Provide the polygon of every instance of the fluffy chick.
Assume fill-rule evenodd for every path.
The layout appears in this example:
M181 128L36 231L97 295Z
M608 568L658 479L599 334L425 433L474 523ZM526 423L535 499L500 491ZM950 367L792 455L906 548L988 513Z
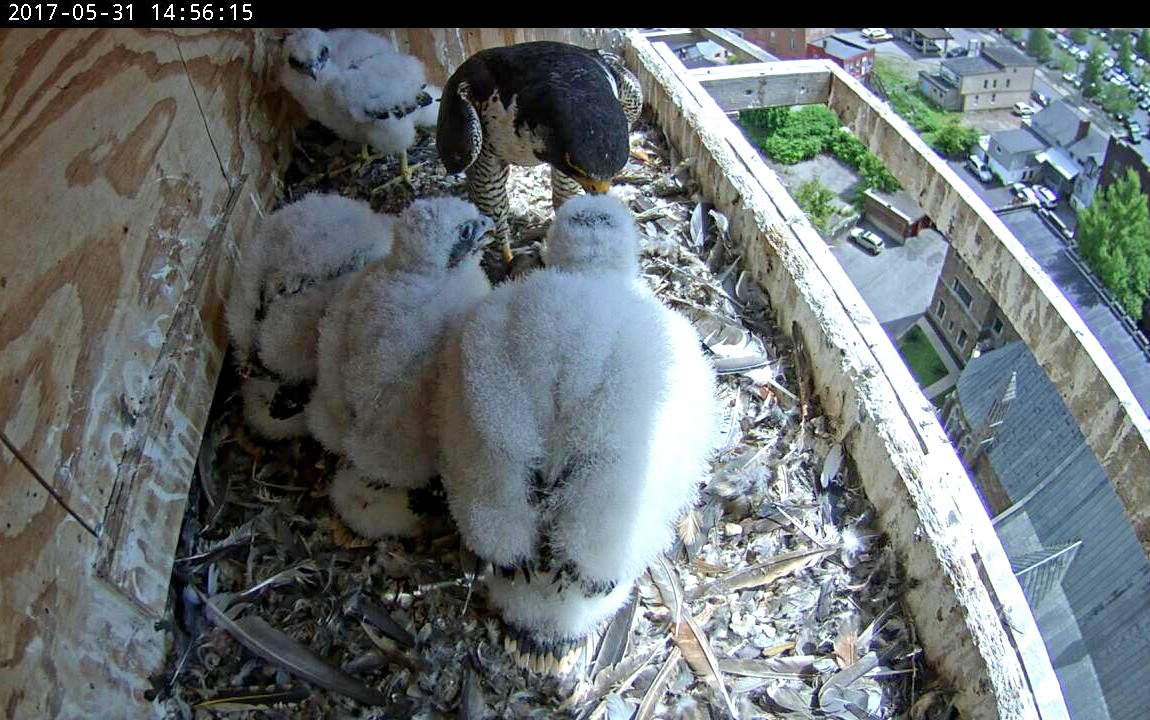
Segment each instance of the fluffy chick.
M306 426L295 416L303 405L284 397L288 385L309 385L316 377L318 322L328 303L354 273L370 262L387 254L391 241L391 218L373 212L368 204L332 194L311 194L270 214L241 248L231 291L225 307L229 335L237 356L258 374L266 370L273 378L251 379L243 390L246 417L256 430L268 437L279 438L301 435Z
M341 292L320 324L319 369L317 388L306 412L309 430L330 450L347 455L355 471L338 478L330 499L348 526L365 537L412 533L417 524L405 500L407 489L425 487L435 474L435 439L429 419L436 355L447 326L489 292L490 285L479 264L479 251L493 223L469 203L453 198L418 199L396 222L394 245L389 256L372 264Z
M432 127L437 119L436 97L428 91L422 62L413 56L400 52L390 39L363 30L334 30L326 33L315 28L292 31L285 39L283 49L285 61L281 70L281 83L300 103L308 115L345 139L370 145L382 154L399 154L402 174L410 182L406 151L416 140L416 126Z
M611 197L588 196L570 200L559 210L547 240L550 267L499 287L449 334L444 349L436 412L440 438L440 465L450 510L469 549L495 566L488 589L508 628L508 644L519 663L533 670L564 670L570 666L581 640L621 607L636 577L673 541L673 522L694 503L718 437L719 415L714 374L688 321L662 304L635 276L637 243L632 215Z

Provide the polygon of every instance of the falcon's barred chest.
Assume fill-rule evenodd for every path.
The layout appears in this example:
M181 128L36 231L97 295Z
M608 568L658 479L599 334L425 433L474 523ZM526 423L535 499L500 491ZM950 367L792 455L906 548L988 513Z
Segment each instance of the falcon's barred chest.
M496 220L496 232L508 248L506 179L508 165L532 166L544 162L552 165L553 203L557 207L580 191L580 185L600 191L627 162L629 124L638 116L642 101L637 80L628 72L616 56L563 43L535 42L485 50L469 58L448 80L440 110L436 141L447 172L467 171L469 191L475 204Z

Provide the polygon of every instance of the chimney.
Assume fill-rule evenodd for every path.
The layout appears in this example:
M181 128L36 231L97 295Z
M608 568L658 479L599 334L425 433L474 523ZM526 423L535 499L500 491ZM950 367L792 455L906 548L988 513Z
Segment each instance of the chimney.
M1084 138L1088 133L1090 126L1090 121L1087 119L1083 119L1079 117L1078 129L1074 138L1074 143Z

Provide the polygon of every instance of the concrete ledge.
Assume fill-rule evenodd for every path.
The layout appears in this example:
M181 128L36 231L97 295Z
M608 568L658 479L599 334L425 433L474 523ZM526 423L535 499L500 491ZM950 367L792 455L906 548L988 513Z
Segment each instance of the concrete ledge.
M629 38L628 61L637 68L646 99L672 143L684 157L695 158L694 172L711 200L730 218L732 235L746 249L748 268L770 297L782 328L789 328L809 360L815 391L828 415L839 421L839 432L860 473L866 491L907 572L906 600L929 660L957 692L956 705L966 718L1039 718L1068 718L1043 643L1001 546L962 467L927 402L874 317L827 248L775 176L725 116L724 111L665 46L654 46L635 32ZM821 62L818 72L836 79L829 63ZM999 617L1000 608L1014 630L1010 635ZM1025 674L1019 657L1026 658L1029 677Z

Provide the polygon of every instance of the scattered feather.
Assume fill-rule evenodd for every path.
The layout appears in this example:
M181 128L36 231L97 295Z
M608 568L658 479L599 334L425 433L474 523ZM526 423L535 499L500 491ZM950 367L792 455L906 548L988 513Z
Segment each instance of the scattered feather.
M675 627L674 639L683 656L696 674L705 679L722 699L727 710L734 719L738 720L738 716L725 686L720 668L709 640L695 619L686 612Z
M212 622L225 629L251 652L278 665L287 671L319 686L345 695L367 705L381 705L387 702L386 696L326 663L307 648L254 614L233 620L210 599L204 604Z

